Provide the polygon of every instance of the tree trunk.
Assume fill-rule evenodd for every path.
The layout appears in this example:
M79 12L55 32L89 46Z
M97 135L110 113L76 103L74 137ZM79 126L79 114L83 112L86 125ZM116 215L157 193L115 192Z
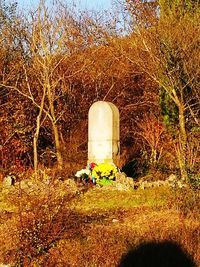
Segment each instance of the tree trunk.
M54 135L55 144L56 152L57 160L58 168L61 169L63 168L63 160L61 150L59 135L58 128L55 122L52 122L52 124Z
M52 126L54 135L55 146L56 152L57 161L58 169L62 169L63 167L63 160L61 150L59 134L58 128L56 123L56 119L54 107L52 98L51 93L52 95L50 83L48 79L48 87L47 85L48 97L49 105L51 117Z
M36 124L36 129L34 135L33 141L33 145L34 161L34 170L36 174L38 167L38 159L37 146L39 133L40 127L40 119L41 115L40 113L37 117Z
M184 107L183 103L178 106L179 110L179 123L180 139L179 140L180 144L180 150L178 158L179 160L179 165L181 174L181 178L186 181L187 181L188 177L187 173L186 158L187 139L187 135L185 125Z
M42 114L44 108L44 104L46 93L46 89L44 89L43 94L41 101L39 112L39 113L36 120L36 129L34 134L33 143L34 162L34 169L35 173L37 173L38 167L38 157L37 148L39 133L41 124L41 120Z

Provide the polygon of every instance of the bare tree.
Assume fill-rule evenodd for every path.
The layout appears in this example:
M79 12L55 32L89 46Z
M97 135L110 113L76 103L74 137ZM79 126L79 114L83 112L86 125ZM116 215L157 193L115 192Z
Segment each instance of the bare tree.
M177 157L182 179L188 179L186 158L187 150L187 129L188 123L192 121L192 117L188 118L188 109L193 117L193 122L199 122L197 116L199 113L199 99L196 93L199 86L200 55L199 42L200 26L198 22L199 20L199 12L194 12L191 17L191 13L186 13L182 16L157 17L155 12L151 17L150 24L146 23L149 21L149 13L145 6L140 4L142 17L137 16L139 23L135 20L136 25L132 43L134 56L127 55L127 56L131 62L138 65L153 80L159 85L160 89L164 90L167 96L177 109L177 115L178 127L175 140L177 141Z
M63 164L63 158L61 149L59 128L58 126L59 120L65 111L57 112L56 105L62 95L64 90L67 91L66 80L70 77L81 71L85 66L85 62L81 62L79 69L72 73L69 71L68 67L62 70L62 66L71 53L67 41L73 37L66 30L66 24L72 32L74 31L70 27L74 27L77 25L67 24L67 18L70 23L70 16L66 17L61 13L55 13L55 15L48 10L43 1L41 1L36 12L32 12L26 27L22 31L21 45L23 46L23 50L16 65L12 65L7 74L3 76L2 85L8 89L16 91L21 95L32 102L33 106L37 109L37 116L33 141L34 161L34 168L37 172L38 164L38 160L37 145L41 126L47 119L51 123L55 146L58 168L62 170Z

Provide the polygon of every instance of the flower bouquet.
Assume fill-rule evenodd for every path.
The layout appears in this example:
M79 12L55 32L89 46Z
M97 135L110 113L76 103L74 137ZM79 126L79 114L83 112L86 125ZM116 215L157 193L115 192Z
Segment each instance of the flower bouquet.
M118 171L116 166L114 164L106 163L100 163L100 164L95 166L92 171L92 176L95 180L97 184L102 185L102 186L112 184L112 183L115 179L115 177Z
M112 184L115 179L115 177L118 172L118 170L116 166L112 163L100 163L98 166L96 163L92 162L93 163L88 164L88 167L79 171L76 172L75 176L84 182L90 182L88 183L98 184L102 186Z

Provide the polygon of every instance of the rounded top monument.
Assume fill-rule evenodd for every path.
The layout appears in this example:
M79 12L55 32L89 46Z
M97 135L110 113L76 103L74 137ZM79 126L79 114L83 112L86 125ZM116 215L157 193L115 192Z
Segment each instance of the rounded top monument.
M104 101L99 101L94 103L93 103L89 110L88 134L88 162L94 162L98 163L109 162L114 162L118 161L119 153L119 111L117 107L113 103Z

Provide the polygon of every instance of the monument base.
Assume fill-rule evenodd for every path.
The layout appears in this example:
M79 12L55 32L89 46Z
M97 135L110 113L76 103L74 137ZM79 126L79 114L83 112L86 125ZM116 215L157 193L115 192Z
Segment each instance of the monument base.
M116 165L117 166L119 166L119 162L120 158L118 157L116 158L110 158L104 159L106 158L102 159L98 159L94 158L88 159L87 164L89 164L93 162L97 164L104 163L108 163L112 164L112 163Z

